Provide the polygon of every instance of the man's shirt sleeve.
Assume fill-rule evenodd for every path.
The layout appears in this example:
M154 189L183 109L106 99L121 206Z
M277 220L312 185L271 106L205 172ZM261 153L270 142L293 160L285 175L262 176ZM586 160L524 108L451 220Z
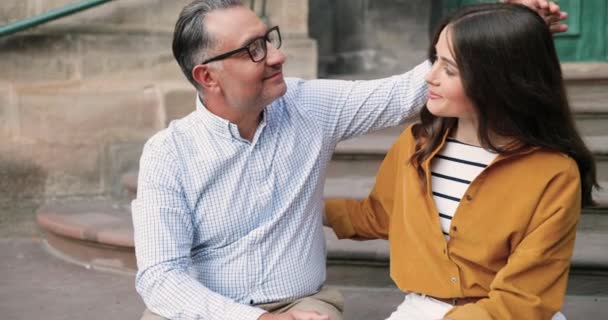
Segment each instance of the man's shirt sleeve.
M431 67L430 61L425 61L413 69L403 74L381 79L368 81L316 80L305 81L301 80L290 84L294 89L294 94L287 99L294 99L296 104L302 107L305 112L310 115L329 137L334 144L342 140L365 133L398 125L414 118L425 104L427 97L427 88L425 77Z

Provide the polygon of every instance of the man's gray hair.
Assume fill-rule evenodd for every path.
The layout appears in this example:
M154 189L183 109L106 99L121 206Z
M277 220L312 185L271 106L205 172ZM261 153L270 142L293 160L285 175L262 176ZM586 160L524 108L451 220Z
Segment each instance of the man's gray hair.
M193 68L207 58L209 49L214 45L216 41L211 34L208 33L205 27L205 18L212 11L234 7L243 5L240 0L195 0L183 8L176 23L174 31L172 48L174 56L183 72L189 81L198 89L200 87L193 78L192 73Z

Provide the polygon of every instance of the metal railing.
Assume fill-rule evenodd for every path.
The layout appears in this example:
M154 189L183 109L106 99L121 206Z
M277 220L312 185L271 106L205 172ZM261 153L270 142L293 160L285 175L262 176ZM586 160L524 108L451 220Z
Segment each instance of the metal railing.
M114 0L86 0L49 11L43 14L8 24L0 27L0 37L6 36L11 34L37 26L70 15L101 5Z

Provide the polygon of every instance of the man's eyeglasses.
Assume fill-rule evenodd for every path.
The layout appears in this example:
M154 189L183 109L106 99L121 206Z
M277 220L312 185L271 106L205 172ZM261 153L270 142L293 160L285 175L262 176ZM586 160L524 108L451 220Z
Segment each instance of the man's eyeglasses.
M246 45L240 48L214 57L206 60L201 63L203 65L211 62L225 59L242 51L246 51L251 59L255 63L260 62L266 58L268 50L267 43L270 43L274 48L279 49L282 43L279 27L275 26L267 31L267 32L264 36L254 39Z

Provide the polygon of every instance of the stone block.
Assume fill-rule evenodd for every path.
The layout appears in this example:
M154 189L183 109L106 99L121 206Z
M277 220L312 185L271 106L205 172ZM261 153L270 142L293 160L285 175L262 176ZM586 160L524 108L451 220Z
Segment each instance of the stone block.
M44 198L47 175L47 171L38 164L33 159L16 154L14 151L7 151L5 146L0 146L0 149L4 149L0 153L0 204L7 203L15 203L27 199Z
M80 61L77 56L77 50L78 46L75 37L69 34L57 35L45 35L28 34L24 35L14 35L0 40L0 80L6 81L29 82L41 82L53 80L65 80L77 78Z
M292 0L288 1L280 0L268 0L267 3L266 12L269 19L270 25L278 25L281 27L282 33L287 34L308 35L308 24L309 0Z
M169 33L114 33L101 35L93 34L85 34L79 36L79 51L78 53L82 60L81 69L81 77L84 79L107 75L114 76L118 74L124 74L140 70L144 71L160 64L172 63L174 59L171 52L171 47L172 35Z
M8 84L0 84L0 139L9 140L16 136L18 132L18 117L16 108L15 103L15 94L12 85Z
M196 108L196 90L189 83L185 85L177 87L165 87L163 91L163 104L165 115L165 126L168 126L169 123L174 120L179 119L193 112Z
M129 1L113 1L62 19L54 22L49 26L70 25L78 26L84 23L88 24L119 25L141 28L162 29L172 29L174 25L181 8L192 0L176 0L172 1L160 0L131 0ZM32 12L38 14L70 4L75 2L72 0L38 0L37 4Z
M106 194L110 194L116 197L127 197L127 190L124 190L121 182L124 175L128 173L137 171L139 164L139 160L146 140L143 140L135 142L113 143L108 145L105 151L104 162L102 166L103 177L102 175L103 186Z
M0 25L8 24L27 17L28 15L28 5L27 1L19 0L3 0L0 6Z
M141 82L136 84L109 81L105 81L29 87L18 90L18 105L20 117L21 138L48 143L58 143L74 145L89 144L96 144L114 141L130 141L134 139L141 139L142 135L147 135L159 129L161 125L159 118L159 101L156 90L152 87L147 88Z
M97 195L102 193L100 165L101 157L101 148L94 145L65 145L22 142L9 145L1 145L0 172L0 196L13 199L84 195Z
M290 77L297 77L305 79L315 79L317 76L317 67L318 59L316 42L312 39L304 37L289 37L284 40L284 45L281 49L286 55L287 61L284 67L284 75Z
M566 85L571 106L576 113L608 113L608 79L591 79L589 80L566 80Z

